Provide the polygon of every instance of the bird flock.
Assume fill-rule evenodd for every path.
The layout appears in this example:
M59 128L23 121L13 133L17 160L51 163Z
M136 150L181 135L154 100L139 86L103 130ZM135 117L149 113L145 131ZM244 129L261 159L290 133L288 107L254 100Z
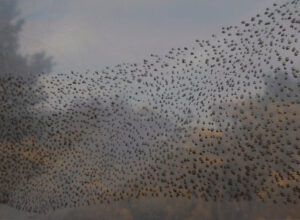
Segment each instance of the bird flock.
M73 72L42 75L38 78L17 76L7 73L0 73L0 202L26 211L43 213L60 208L104 203L109 204L122 200L138 199L142 197L197 198L207 201L259 201L284 204L298 204L300 200L300 96L299 51L300 13L299 0L294 0L279 4L274 4L263 12L235 25L222 28L219 33L213 35L207 40L197 40L191 45L171 49L164 55L153 54L137 63L124 63L98 71L82 73Z

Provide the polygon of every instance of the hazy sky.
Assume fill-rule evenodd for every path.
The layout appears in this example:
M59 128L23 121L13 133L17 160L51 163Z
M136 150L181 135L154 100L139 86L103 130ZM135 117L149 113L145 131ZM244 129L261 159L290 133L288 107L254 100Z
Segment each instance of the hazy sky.
M151 54L162 54L170 48L183 46L191 44L196 39L207 39L212 33L217 33L223 25L232 25L259 12L275 0L172 0L114 0L110 1L96 0L87 0L83 1L77 0L27 0L20 1L21 17L26 19L21 38L21 52L26 54L45 50L48 54L53 56L56 63L54 71L67 72L71 70L81 71L101 69L106 66L126 62L137 62Z
M74 0L28 0L19 2L20 16L26 20L20 39L21 43L20 53L25 54L31 54L44 50L46 54L52 56L56 64L53 70L55 72L62 72L94 70L98 70L110 65L126 62L138 62L152 53L157 54L163 54L172 47L180 47L192 44L195 39L206 39L214 33L218 33L222 26L238 24L242 20L261 12L266 7L274 2L282 2L278 0L161 0ZM24 213L5 206L0 206L0 219L35 219L35 215ZM67 219L71 212L65 210L54 213L62 219Z

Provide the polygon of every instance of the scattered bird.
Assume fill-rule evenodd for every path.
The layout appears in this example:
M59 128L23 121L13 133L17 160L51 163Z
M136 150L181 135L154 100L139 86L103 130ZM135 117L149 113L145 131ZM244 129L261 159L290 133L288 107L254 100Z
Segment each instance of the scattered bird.
M43 213L54 209L119 201L142 197L201 198L205 201L233 201L250 200L287 204L300 202L300 120L299 29L300 21L299 0L294 0L267 8L263 14L256 15L236 26L224 27L209 40L198 40L192 45L172 49L163 56L152 54L140 63L124 63L95 72L41 75L38 83L30 84L30 77L14 77L3 72L0 76L0 202L26 211Z

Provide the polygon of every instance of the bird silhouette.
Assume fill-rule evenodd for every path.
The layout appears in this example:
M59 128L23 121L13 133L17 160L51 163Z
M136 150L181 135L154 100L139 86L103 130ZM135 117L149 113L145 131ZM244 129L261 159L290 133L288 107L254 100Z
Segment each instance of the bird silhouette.
M299 0L292 0L280 5L275 4L260 15L256 15L236 26L224 27L208 40L198 40L192 45L172 49L164 55L151 54L140 63L122 63L99 71L83 73L72 72L40 76L39 82L31 86L29 77L15 76L0 74L0 119L0 201L22 210L41 213L60 208L113 202L144 197L170 197L201 198L205 201L228 201L253 200L286 204L300 202L300 158L299 133L300 129L299 32ZM38 101L35 94L42 94ZM34 116L26 114L29 110Z

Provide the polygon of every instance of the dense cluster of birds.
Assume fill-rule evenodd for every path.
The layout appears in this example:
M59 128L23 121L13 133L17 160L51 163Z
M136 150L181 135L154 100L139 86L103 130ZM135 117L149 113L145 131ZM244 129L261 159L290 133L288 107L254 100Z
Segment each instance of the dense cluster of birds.
M297 204L300 200L300 98L299 50L300 14L299 0L292 0L280 5L275 5L235 26L223 27L219 34L213 36L208 40L198 40L191 46L173 48L164 56L152 55L138 63L124 63L95 72L41 75L37 82L32 83L30 78L1 73L0 86L0 201L16 208L34 212L46 212L53 209L101 203L106 203L143 197L198 198L208 201L230 201L251 200L287 204L292 203Z

